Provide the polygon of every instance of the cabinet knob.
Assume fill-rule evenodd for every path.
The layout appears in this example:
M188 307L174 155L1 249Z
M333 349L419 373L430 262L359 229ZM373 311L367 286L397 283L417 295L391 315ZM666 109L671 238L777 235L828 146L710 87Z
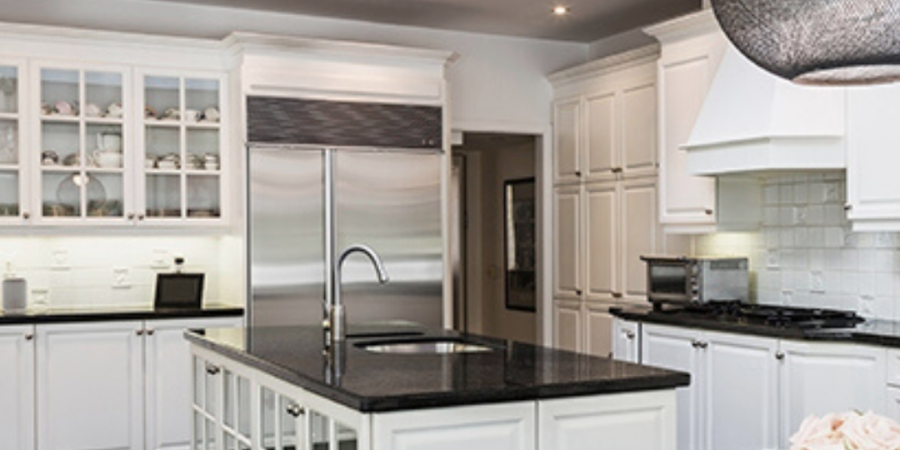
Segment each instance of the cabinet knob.
M24 335L24 339L27 341L32 341L34 338L34 334L32 333L25 333Z
M775 358L778 360L783 360L785 357L785 353L781 351L777 351L775 354Z
M619 299L623 297L623 293L619 292L613 292L612 295L613 298L615 298Z
M144 334L144 330L140 329L139 329L135 331L136 335L141 336Z
M629 330L626 330L624 334L625 334L625 337L629 340L633 340L636 336L636 335L633 331Z
M582 172L580 170L576 170L575 172L575 176L580 178L582 176Z
M143 214L139 214L138 213L137 218L139 221L143 221L145 219L145 215Z
M147 329L146 332L147 335L151 335L151 336L155 334L155 330L151 328L152 329Z
M131 213L127 214L127 219L129 220L133 220L135 219L135 215L134 213Z
M844 211L848 211L852 210L852 205L848 203L843 206Z
M296 418L304 414L304 409L298 405L295 404L291 404L286 408L286 412L290 415Z
M581 296L582 294L582 290L580 289L576 289L575 291L576 295Z
M705 215L712 216L714 212L712 209L707 209L704 211Z
M220 368L217 366L211 364L207 364L206 367L206 372L210 375L216 375L220 372Z
M31 216L29 212L23 212L22 214L22 218L26 220L30 219Z
M621 167L614 167L612 168L611 169L612 173L618 174L623 172L623 168Z
M710 343L706 342L701 341L699 344L699 348L701 349L705 349L708 348L709 344Z

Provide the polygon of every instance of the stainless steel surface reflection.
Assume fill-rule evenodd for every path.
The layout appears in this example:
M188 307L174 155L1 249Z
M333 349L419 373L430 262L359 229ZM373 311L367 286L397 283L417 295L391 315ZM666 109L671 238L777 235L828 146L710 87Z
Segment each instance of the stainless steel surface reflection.
M450 340L445 341L404 342L382 343L373 343L360 345L360 347L370 352L376 353L397 354L446 354L469 353L481 353L494 351L492 348L476 344Z

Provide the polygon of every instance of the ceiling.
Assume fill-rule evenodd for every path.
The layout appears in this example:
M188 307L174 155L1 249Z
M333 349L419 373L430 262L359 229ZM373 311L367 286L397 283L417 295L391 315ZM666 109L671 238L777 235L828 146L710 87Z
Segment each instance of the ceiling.
M559 0L559 4L570 7L571 13L565 16L554 16L550 11L558 4L551 0L252 0L155 0L162 1L200 4L346 19L381 23L534 38L583 42L590 42L636 28L654 23L699 9L701 0Z

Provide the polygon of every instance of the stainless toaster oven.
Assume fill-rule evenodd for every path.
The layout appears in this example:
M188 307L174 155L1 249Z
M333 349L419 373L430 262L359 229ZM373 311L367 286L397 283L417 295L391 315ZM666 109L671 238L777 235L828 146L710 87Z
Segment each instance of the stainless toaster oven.
M747 300L749 293L749 260L745 257L697 257L665 256L643 256L640 258L647 263L647 280L648 300L658 307L664 304L692 304L705 303L710 301Z

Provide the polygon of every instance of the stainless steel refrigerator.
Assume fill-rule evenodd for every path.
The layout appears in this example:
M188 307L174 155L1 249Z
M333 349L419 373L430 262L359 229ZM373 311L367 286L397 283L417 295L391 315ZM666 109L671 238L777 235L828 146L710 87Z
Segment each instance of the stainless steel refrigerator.
M443 261L441 202L441 158L438 153L409 150L338 148L334 150L334 225L337 253L351 244L367 244L382 257L391 281L384 285L379 284L368 260L358 255L350 257L344 266L342 289L349 324L403 320L434 327L442 327ZM326 274L325 259L325 204L324 147L265 144L249 146L249 194L250 321L254 326L308 324L322 324Z

